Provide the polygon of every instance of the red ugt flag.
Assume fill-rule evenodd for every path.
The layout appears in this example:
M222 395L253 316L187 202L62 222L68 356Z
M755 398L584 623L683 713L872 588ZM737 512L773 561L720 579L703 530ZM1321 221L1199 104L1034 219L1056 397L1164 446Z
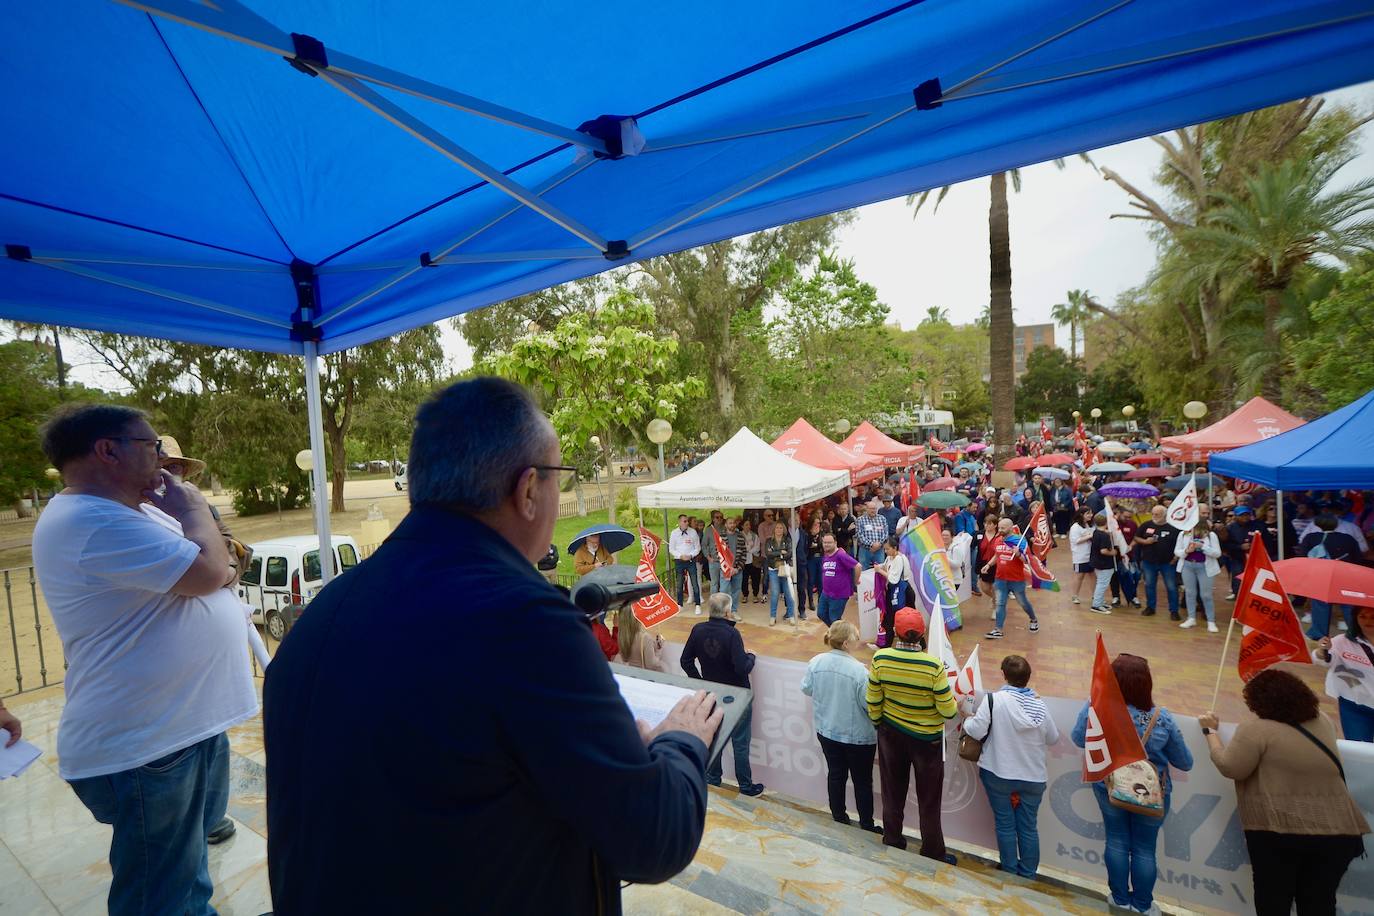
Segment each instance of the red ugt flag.
M914 505L921 495L921 488L918 479L918 475L914 468L908 471L907 494L906 505Z
M735 570L735 558L732 550L728 547L720 536L719 530L712 526L712 532L720 559L720 573L723 578L728 579L733 577Z
M1119 767L1146 759L1145 752L1110 664L1100 631L1097 639L1090 694L1088 719L1085 736L1083 778L1085 782L1100 781Z
M1239 676L1246 682L1266 668L1281 662L1311 663L1301 626L1285 591L1279 582L1259 534L1255 532L1252 537L1252 544L1236 601L1234 616L1243 626L1238 664Z
M1042 417L1041 422L1041 438L1045 441L1052 441L1053 437L1052 433L1045 420Z
M643 626L650 627L667 620L680 613L680 607L661 585L657 594L641 599L635 603L632 610L635 616ZM641 526L639 530L642 552L635 578L635 582L658 581L655 570L655 565L662 540L648 530Z

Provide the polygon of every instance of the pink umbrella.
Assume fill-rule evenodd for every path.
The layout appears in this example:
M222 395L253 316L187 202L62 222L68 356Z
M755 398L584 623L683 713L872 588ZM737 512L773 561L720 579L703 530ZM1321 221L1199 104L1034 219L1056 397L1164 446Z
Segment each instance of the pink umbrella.
M983 443L973 443L964 450L969 453L979 452L988 449L987 445Z
M1374 607L1374 569L1343 561L1314 558L1295 558L1275 562L1273 566L1280 583L1287 592L1331 603Z
M1177 468L1167 467L1144 467L1132 471L1126 474L1124 480L1142 480L1156 478L1168 478L1174 476L1177 472Z
M922 489L926 491L939 490L954 490L961 481L956 478L948 476L944 476L935 479L924 485Z

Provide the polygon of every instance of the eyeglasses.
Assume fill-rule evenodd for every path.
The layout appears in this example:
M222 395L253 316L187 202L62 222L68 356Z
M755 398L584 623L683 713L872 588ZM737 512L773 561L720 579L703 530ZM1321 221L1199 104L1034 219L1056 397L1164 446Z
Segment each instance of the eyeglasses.
M547 471L555 471L559 472L559 483L560 487L570 482L578 470L575 466L552 465L533 465L534 470L542 472Z
M155 444L155 451L161 454L162 450L163 439L157 438L135 437L126 436L116 436L112 437L102 437L116 441L129 442L150 442Z

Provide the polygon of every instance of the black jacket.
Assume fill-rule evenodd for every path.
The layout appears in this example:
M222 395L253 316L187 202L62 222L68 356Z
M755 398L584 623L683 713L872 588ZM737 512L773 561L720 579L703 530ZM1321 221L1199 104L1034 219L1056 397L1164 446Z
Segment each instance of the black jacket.
M749 674L755 663L755 655L745 651L743 640L732 621L722 618L713 618L696 625L691 632L680 657L680 666L689 677L745 688L750 688Z
M415 507L374 555L327 586L307 608L272 660L264 688L269 874L275 912L281 916L324 913L618 913L620 881L663 882L690 864L702 836L706 808L705 745L681 731L662 735L646 748L584 616L499 534L471 519L434 508ZM498 651L489 636L492 627L529 637Z

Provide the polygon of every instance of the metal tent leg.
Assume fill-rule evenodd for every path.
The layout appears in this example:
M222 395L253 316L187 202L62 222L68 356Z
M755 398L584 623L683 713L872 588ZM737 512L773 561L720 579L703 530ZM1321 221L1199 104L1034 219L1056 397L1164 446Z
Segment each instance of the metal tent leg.
M328 482L326 478L325 452L326 446L323 428L318 347L317 341L304 341L305 371L309 434L313 465L313 483L312 504L315 520L315 528L320 544L320 556L323 581L326 586L336 574L330 527Z

